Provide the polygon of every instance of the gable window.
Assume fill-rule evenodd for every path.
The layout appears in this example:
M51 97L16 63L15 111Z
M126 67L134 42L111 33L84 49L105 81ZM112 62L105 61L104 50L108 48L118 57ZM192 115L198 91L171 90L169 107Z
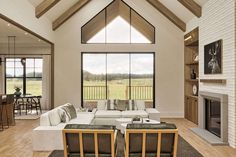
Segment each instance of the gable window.
M86 44L91 43L151 43L151 44L155 43L155 27L152 25L136 12L125 3L121 0L115 0L87 23L82 27L82 43Z
M82 93L83 103L88 103L88 104L97 102L99 100L113 99L128 100L143 100L151 107L155 105L155 99L154 95L155 91L154 85L155 79L155 72L154 68L155 66L154 53L107 53L82 53Z

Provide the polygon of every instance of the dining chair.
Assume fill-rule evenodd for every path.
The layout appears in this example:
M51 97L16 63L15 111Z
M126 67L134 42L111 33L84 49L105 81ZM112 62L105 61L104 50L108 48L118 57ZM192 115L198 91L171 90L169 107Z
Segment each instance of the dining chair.
M36 97L32 97L31 100L30 106L31 108L31 112L33 108L34 110L34 107L38 116L38 109L42 115L41 103L40 99L43 97L39 96L34 96Z

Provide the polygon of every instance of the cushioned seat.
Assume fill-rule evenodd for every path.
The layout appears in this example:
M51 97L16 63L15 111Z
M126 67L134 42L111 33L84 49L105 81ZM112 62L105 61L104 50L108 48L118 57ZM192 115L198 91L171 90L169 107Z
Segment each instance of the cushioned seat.
M120 118L121 116L121 112L120 111L110 110L99 110L95 113L95 117L98 118Z
M133 118L137 116L139 116L143 118L148 118L148 113L146 111L142 110L135 110L133 111L122 111L122 118Z

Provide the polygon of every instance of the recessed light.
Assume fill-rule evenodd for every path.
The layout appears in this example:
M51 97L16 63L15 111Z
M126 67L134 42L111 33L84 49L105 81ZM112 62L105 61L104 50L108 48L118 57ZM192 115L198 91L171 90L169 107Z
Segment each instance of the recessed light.
M28 33L26 32L23 34L28 35Z
M39 42L41 42L41 39L38 39Z
M7 24L8 28L11 24L9 23Z

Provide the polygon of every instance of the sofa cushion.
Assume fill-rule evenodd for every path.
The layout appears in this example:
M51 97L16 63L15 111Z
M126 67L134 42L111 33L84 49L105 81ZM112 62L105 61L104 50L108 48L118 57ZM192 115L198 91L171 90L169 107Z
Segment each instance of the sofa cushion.
M127 108L127 110L137 110L137 106L134 100L129 100L129 104Z
M108 111L105 111L99 110L95 113L95 117L98 118L117 118L121 117L121 112L119 111L112 110Z
M61 121L61 119L58 113L58 108L56 108L48 112L48 115L50 122L51 125L54 126L58 125Z
M60 107L63 109L69 114L71 120L72 119L73 119L77 117L76 110L74 106L72 104L68 103Z
M137 116L139 116L143 118L147 118L148 116L147 112L146 112L142 110L137 110L135 111L123 111L122 114L122 118L133 118Z
M142 100L135 100L135 104L136 104L138 110L145 110L145 102Z
M97 110L106 110L106 102L108 101L104 100L98 100L97 103Z
M66 123L70 121L71 120L71 116L70 115L64 108L60 107L59 109L58 107L58 113L61 119L61 122Z

